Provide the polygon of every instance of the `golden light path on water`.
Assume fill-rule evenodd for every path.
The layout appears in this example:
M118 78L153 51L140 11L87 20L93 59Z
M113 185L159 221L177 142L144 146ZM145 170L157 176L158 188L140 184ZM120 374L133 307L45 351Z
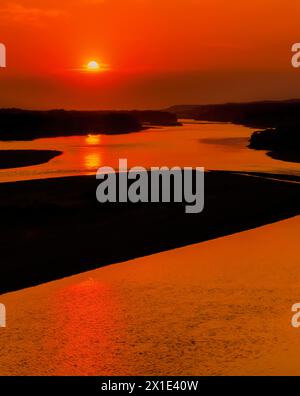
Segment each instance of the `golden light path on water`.
M299 330L291 327L291 306L300 300L300 274L298 250L300 227L300 216L284 221L206 242L110 266L25 290L0 296L0 302L6 304L8 328L0 330L0 374L37 375L192 375L300 374L300 355ZM140 165L146 166L153 165L204 166L210 169L248 170L265 172L299 174L299 164L273 160L263 152L247 149L246 144L251 130L240 126L212 124L187 124L181 128L165 128L122 136L76 137L65 139L44 139L28 143L28 148L42 148L65 149L65 154L41 166L1 172L1 180L8 180L91 173L100 165L114 165L118 158L129 158L129 166ZM5 144L5 148L19 144L14 142Z

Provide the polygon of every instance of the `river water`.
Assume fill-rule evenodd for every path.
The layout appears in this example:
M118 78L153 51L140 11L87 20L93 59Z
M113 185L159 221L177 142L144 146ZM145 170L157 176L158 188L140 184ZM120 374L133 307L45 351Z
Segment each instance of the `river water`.
M1 296L0 300L7 308L7 328L0 330L0 375L292 375L300 375L299 355L300 351L299 330L291 327L291 306L300 299L299 241L300 221L298 217L233 235L106 267L53 282ZM207 124L185 123L183 127L152 129L141 133L118 136L97 136L43 139L25 143L21 142L1 143L1 149L60 149L65 153L44 165L1 171L1 181L30 179L94 173L99 166L108 165L116 166L119 158L129 158L129 166L138 165L148 167L154 165L202 166L214 169L300 174L299 164L273 160L263 152L246 148L251 129L229 124Z
M111 166L118 170L118 158L128 158L128 166L143 166L147 168L154 166L197 166L204 167L209 170L234 170L292 174L300 176L300 169L299 164L275 160L266 155L266 151L258 151L247 148L249 138L253 130L243 126L226 123L210 123L192 122L186 120L182 127L173 127L151 128L142 132L122 135L95 135L66 137L39 139L27 142L0 142L0 149L5 150L33 149L38 150L61 150L63 154L42 165L0 170L0 182L94 174L99 167L106 166Z

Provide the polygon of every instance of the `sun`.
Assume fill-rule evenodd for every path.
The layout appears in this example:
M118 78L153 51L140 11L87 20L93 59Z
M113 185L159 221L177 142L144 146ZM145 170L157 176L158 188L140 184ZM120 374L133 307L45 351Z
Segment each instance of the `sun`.
M93 61L88 62L86 66L86 69L89 71L96 72L100 71L100 65L97 61L91 60Z
M92 74L95 73L103 73L111 70L110 66L109 65L102 62L103 61L100 62L96 60L90 60L86 63L82 64L83 65L79 68L75 69L72 69L80 72Z

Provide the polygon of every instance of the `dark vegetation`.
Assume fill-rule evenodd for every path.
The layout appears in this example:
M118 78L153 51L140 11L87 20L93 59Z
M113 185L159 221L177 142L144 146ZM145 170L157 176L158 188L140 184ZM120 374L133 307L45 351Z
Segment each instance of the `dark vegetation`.
M254 132L251 137L249 146L250 148L267 150L271 151L267 154L275 159L278 159L293 162L300 162L300 127L291 126L289 127L280 127L273 129L268 129L261 131Z
M78 135L83 135L89 133L116 134L135 132L140 131L144 129L143 124L152 125L178 125L176 115L170 113L157 111L129 111L125 112L109 111L68 111L62 110L40 111L36 111L16 109L0 109L0 140L32 140L37 138Z
M0 169L16 168L42 164L49 161L59 155L63 153L59 151L49 150L0 150Z
M206 121L229 122L248 126L256 128L275 128L281 126L296 126L300 125L300 100L290 100L286 101L270 101L243 103L211 104L213 105L184 105L174 106L166 110L177 115L178 118L188 118Z

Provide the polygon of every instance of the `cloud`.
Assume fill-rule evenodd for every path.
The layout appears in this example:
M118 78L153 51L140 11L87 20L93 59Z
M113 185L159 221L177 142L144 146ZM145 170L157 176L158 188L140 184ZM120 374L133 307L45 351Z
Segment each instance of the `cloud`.
M31 7L25 6L19 3L11 2L7 2L6 4L0 7L0 19L2 22L25 23L37 23L35 22L41 23L41 20L49 19L54 18L62 14L62 11L58 9L45 9L37 7Z

